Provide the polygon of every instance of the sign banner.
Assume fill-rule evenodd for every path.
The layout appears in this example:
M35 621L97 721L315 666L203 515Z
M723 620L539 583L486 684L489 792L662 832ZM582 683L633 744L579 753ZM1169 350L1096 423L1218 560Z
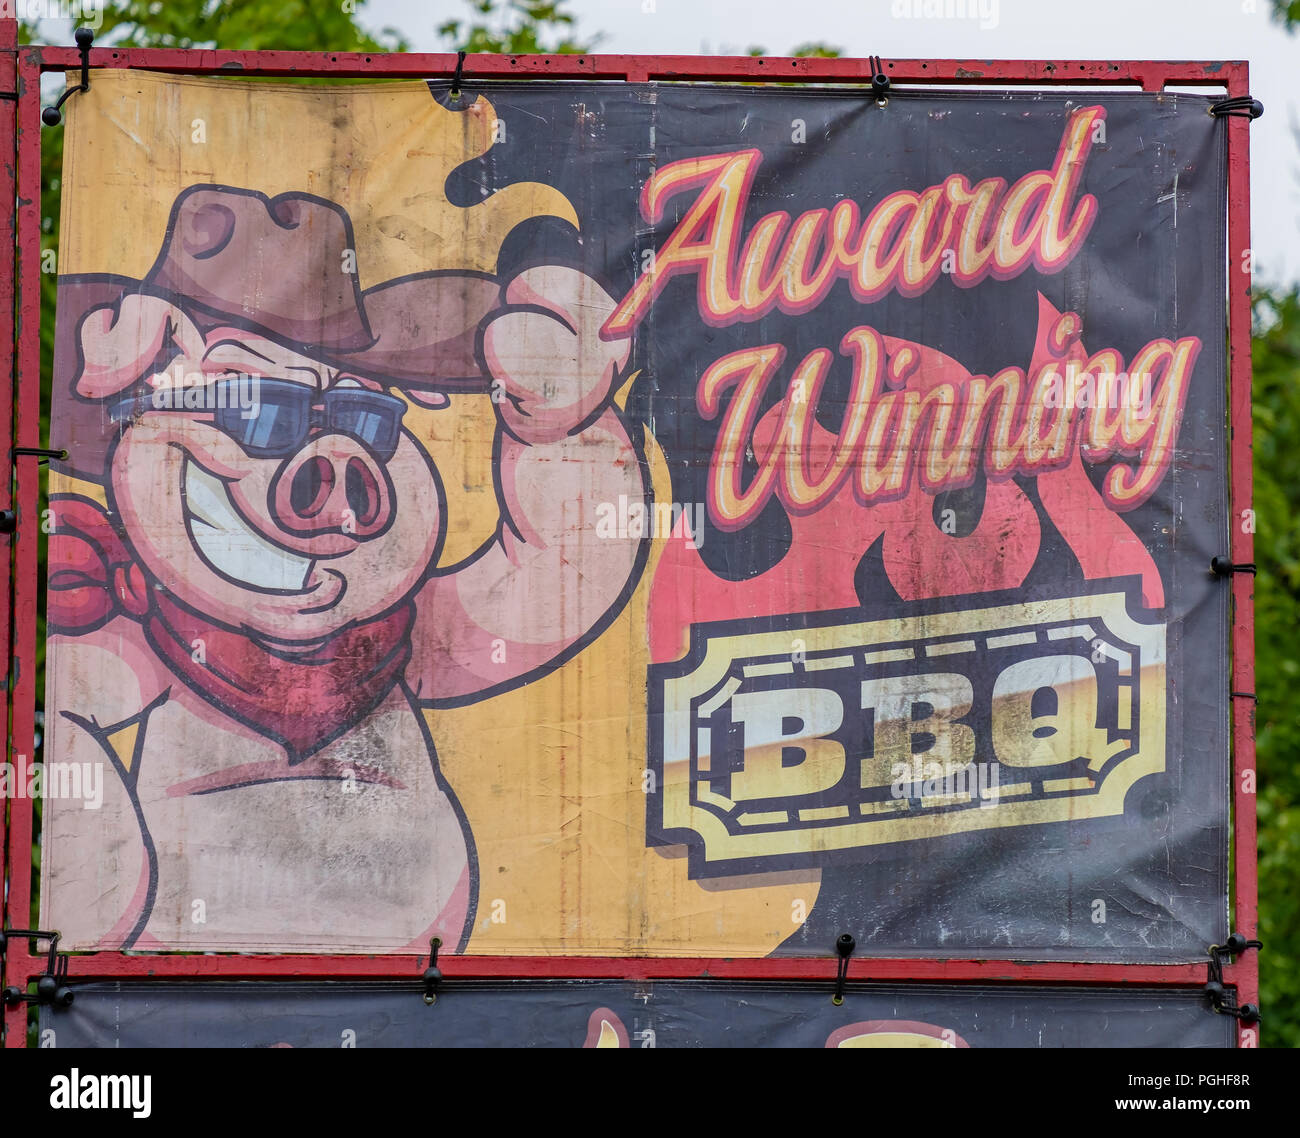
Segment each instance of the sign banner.
M1002 1047L1146 1047L1221 1048L1234 1046L1234 1020L1213 1013L1201 991L1151 989L972 986L849 986L839 1008L831 1003L830 986L744 982L666 981L662 982L558 981L448 982L431 1007L425 1004L419 985L318 983L98 983L79 986L68 1010L40 1009L39 1037L45 1047L675 1047L957 1048Z
M470 954L822 955L847 931L865 953L1159 962L1197 960L1227 932L1227 592L1209 562L1226 548L1225 129L1202 96L1126 93L943 93L598 83L309 86L108 73L68 105L52 444L71 454L51 475L43 918L70 949L419 952L435 937Z

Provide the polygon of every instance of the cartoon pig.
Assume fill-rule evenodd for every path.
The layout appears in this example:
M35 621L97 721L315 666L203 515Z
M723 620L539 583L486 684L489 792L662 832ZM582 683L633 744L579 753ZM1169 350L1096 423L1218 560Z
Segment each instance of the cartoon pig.
M472 840L452 789L443 779L422 707L462 703L525 683L573 655L614 617L629 593L641 551L637 539L595 538L599 504L645 498L644 462L612 397L623 380L630 344L598 336L614 302L588 275L559 265L528 269L505 284L482 274L426 272L361 291L344 254L356 248L347 214L331 202L297 192L273 197L222 186L193 186L177 197L159 258L143 282L103 274L60 281L62 343L55 371L73 384L54 434L68 438L71 470L102 485L104 498L56 495L50 549L50 761L101 762L107 772L104 805L46 804L47 914L73 947L424 951L432 935L462 948L472 926L476 887ZM448 405L447 392L492 387L497 423L492 464L501 519L494 538L460 564L436 569L447 526L442 477L402 421L409 405L390 388L432 407Z

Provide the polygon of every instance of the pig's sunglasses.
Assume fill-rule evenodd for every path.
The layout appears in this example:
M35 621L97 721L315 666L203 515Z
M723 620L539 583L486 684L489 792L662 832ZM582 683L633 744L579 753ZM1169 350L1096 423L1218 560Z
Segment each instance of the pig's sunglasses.
M205 395L200 408L155 407L151 394L135 395L119 401L110 408L110 418L118 424L148 411L212 411L216 427L233 438L251 458L285 458L304 445L314 426L341 433L360 441L382 461L388 461L397 449L406 402L389 395L360 388L332 388L323 392L299 383L267 378L242 376L203 388ZM253 406L240 406L239 395L251 388L257 394Z

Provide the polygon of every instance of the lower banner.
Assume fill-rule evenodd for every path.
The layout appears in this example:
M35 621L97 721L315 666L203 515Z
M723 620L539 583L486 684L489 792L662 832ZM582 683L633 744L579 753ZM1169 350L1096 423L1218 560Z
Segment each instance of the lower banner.
M830 978L826 984L692 981L461 981L444 984L433 1005L427 1004L418 983L263 982L96 983L77 986L69 1009L42 1008L38 1033L42 1047L624 1047L1143 1047L1228 1048L1234 1045L1233 1019L1212 1013L1199 989L1008 987L981 985L848 985L842 1005L833 1005Z

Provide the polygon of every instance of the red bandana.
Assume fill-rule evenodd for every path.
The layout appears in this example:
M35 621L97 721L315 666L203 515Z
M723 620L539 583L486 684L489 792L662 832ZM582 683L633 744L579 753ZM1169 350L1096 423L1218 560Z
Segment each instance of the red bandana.
M285 746L291 764L302 760L342 734L377 707L397 683L411 655L410 631L415 615L409 602L386 615L350 628L308 653L289 653L272 650L247 635L216 625L180 606L164 591L148 589L143 575L100 505L84 499L56 499L49 557L52 568L48 612L49 631L76 634L94 630L120 611L141 620L150 643L177 676L209 703Z

